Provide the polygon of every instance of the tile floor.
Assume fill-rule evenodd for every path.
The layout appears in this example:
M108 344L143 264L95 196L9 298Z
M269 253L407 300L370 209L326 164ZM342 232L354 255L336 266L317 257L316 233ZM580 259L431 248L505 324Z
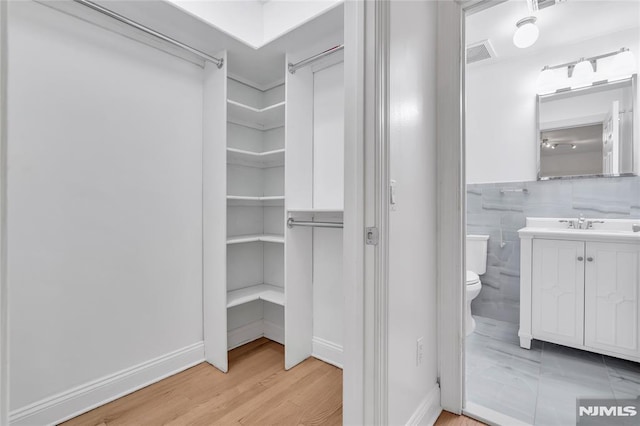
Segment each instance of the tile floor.
M468 401L499 412L526 423L544 426L560 426L575 425L576 397L617 398L636 398L640 393L640 364L545 342L533 341L531 350L520 348L516 325L476 316L476 331L466 339L466 397Z

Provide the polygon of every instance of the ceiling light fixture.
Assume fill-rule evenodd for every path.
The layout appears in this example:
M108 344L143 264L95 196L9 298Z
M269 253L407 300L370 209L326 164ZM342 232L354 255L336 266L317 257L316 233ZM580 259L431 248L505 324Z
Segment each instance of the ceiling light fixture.
M522 19L517 22L516 25L517 28L513 36L513 42L516 47L521 48L527 48L533 45L537 40L539 36L539 30L535 23L536 23L537 19L536 17L531 16Z

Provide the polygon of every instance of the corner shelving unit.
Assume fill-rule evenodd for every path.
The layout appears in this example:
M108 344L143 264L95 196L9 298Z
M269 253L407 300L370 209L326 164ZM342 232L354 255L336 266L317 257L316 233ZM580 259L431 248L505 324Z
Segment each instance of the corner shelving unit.
M252 234L250 235L244 235L228 237L227 240L227 244L236 244L256 242L266 242L284 244L284 235L264 234Z
M284 157L285 149L279 149L263 152L255 152L232 148L227 148L227 163L230 164L252 167L275 167L284 166Z
M285 114L285 103L284 101L261 108L257 108L243 103L228 99L227 103L228 121L240 125L259 130L269 130L283 126Z
M240 206L244 205L249 206L282 206L284 203L284 196L240 196L228 195L227 198L228 205L233 205Z
M230 78L227 81L227 226L227 281L226 285L227 331L227 348L231 349L263 336L284 344L284 248L285 244L284 231L285 216L284 177L285 154L284 131L285 117L284 86L278 86L266 91L262 91Z
M247 303L258 300L266 301L277 305L284 306L284 292L283 288L271 285L263 284L252 286L233 291L228 292L227 303L227 308L238 306Z

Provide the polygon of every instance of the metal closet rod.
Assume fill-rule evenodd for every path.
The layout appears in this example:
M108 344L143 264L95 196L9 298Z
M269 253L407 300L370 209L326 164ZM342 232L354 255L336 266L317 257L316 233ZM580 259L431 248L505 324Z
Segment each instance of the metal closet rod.
M206 61L213 62L219 69L225 64L223 59L214 57L200 51L152 29L145 26L97 4L88 0L73 0L77 3L85 6L93 10L101 13L120 22L135 28L145 33L153 36L164 41L187 51L197 56Z
M290 63L288 65L288 69L291 74L295 74L295 71L320 59L324 57L340 51L344 49L344 45L339 45L331 48L325 51L303 60L298 62L294 64Z
M287 221L287 225L290 229L294 226L309 227L335 228L343 228L343 222L324 222L302 221L297 221L290 217Z

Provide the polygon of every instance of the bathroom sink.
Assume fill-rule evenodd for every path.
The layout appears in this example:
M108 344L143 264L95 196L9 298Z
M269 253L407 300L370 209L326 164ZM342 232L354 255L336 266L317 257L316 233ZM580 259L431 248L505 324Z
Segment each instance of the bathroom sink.
M575 218L527 218L526 223L526 227L519 230L518 232L521 237L529 236L533 237L537 236L546 238L598 240L603 241L637 242L640 243L640 232L634 232L634 225L640 225L640 219L603 219L595 218L585 219L581 222ZM582 229L575 227L578 223L582 224Z

